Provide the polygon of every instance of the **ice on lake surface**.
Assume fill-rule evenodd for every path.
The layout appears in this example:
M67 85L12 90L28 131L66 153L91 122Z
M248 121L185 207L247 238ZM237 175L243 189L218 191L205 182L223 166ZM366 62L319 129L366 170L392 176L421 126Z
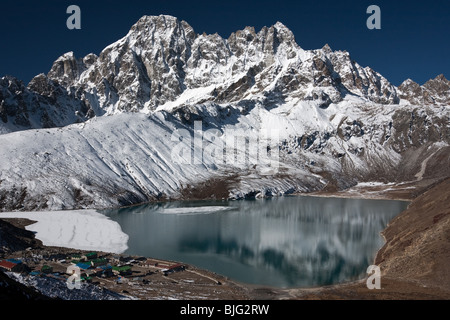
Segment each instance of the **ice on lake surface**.
M156 211L163 214L175 214L186 215L205 214L209 214L216 213L222 211L227 211L235 209L237 209L233 207L215 206L202 206L198 207L190 207L168 208L162 208Z

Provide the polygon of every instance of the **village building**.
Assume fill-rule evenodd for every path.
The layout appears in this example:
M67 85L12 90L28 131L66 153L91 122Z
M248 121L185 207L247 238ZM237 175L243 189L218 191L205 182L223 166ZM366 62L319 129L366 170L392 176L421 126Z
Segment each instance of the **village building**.
M79 254L75 254L71 255L71 261L75 263L76 263L82 260L82 256Z
M62 260L65 260L66 259L66 255L59 253L57 254L53 254L49 256L47 260L49 260L55 262Z
M139 257L135 258L135 261L141 262L141 263L147 260L147 258L145 257Z
M149 259L145 260L147 261L142 262L142 264L141 265L146 268L150 268L158 266L156 265L158 264L153 261Z
M96 252L90 252L88 253L87 253L81 256L82 260L87 261L93 260L98 258L98 256Z
M175 265L170 266L167 268L162 270L163 274L166 276L172 273L183 271L185 270L185 266L181 264L177 264Z
M46 265L45 265L41 268L41 272L45 274L51 274L53 271L53 267Z
M100 266L99 268L103 270L102 274L101 272L101 277L104 278L109 278L114 276L114 274L111 266Z
M119 255L112 255L110 259L112 263L120 263L120 260L121 256Z
M91 271L93 271L93 275L97 277L101 277L102 273L103 274L104 271L105 270L99 267L96 268Z
M100 259L95 259L90 261L92 267L96 267L100 266L107 265L108 262L107 259L102 258Z
M31 270L27 265L22 262L22 260L16 259L6 259L8 260L4 260L0 261L0 268L6 271L21 273L25 272L27 273L31 271Z
M86 270L92 267L92 265L90 263L86 262L79 262L75 265L82 270Z
M22 262L22 261L18 259L8 259L5 261L11 262L18 265L23 263Z
M11 272L18 272L20 268L19 264L14 263L6 260L2 260L1 262L0 260L0 268L2 268L4 270Z
M85 270L84 273L87 277L95 276L95 272L94 269L87 269L89 270Z
M131 268L130 266L113 266L112 268L112 272L116 275L127 276L125 275L130 275L132 273Z
M134 259L132 257L128 256L121 256L119 259L120 262L125 263L129 263L133 261Z
M92 282L92 278L87 274L85 274L81 276L81 280L89 283Z

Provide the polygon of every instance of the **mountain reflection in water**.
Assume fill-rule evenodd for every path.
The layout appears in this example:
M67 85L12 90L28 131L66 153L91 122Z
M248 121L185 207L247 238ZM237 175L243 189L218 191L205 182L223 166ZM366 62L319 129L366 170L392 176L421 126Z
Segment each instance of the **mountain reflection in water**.
M303 287L328 285L364 277L367 267L372 264L377 250L384 244L380 233L390 220L405 209L409 203L400 201L349 199L290 196L260 200L230 201L191 201L175 202L103 211L108 216L119 223L123 231L129 235L128 249L125 253L185 262L218 273L240 282L278 287Z

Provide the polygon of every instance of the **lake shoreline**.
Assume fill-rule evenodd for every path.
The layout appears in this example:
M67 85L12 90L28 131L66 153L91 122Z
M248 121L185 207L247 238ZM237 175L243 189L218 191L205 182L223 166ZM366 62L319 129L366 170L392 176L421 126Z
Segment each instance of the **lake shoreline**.
M447 193L450 194L450 178L442 181L436 181L417 184L416 188L412 189L411 184L391 185L383 186L382 184L370 185L345 191L335 192L326 191L300 195L306 196L329 197L394 200L401 200L411 202L407 209L394 219L381 234L387 242L378 252L374 264L380 265L382 272L382 290L368 290L365 279L330 286L311 288L280 289L266 286L242 284L236 281L232 281L222 276L190 266L190 268L195 268L198 272L219 277L231 287L233 294L226 294L220 299L271 300L300 299L304 300L367 299L450 299L450 288L448 280L442 285L435 281L433 275L423 278L420 274L408 273L408 277L401 277L400 267L391 261L395 261L396 255L399 251L393 243L393 237L389 231L392 227L392 222L396 222L395 228L400 229L410 224L410 216L421 215L414 208L415 203L421 204L421 197L431 192L433 196ZM445 207L438 203L436 207L440 208L442 217L438 222L442 223L450 221L449 216L446 215ZM418 250L413 258L417 261L423 260ZM385 195L394 189L390 197ZM412 233L422 231L412 229ZM435 223L433 227L437 228L439 224ZM440 247L439 242L433 246ZM219 290L223 288L218 287L214 290ZM439 268L446 267L439 264ZM447 241L441 245L446 246ZM176 286L172 290L178 290ZM399 216L404 217L399 220ZM390 265L394 265L396 269Z

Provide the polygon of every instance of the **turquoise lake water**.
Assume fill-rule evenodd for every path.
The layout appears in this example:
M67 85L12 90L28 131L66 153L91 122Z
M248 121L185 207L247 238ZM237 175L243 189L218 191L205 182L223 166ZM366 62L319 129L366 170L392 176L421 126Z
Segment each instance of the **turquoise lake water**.
M280 288L305 287L328 285L353 280L364 277L368 266L372 264L376 253L382 246L384 242L380 234L390 220L406 209L408 202L384 200L350 199L297 196L290 196L269 199L237 201L182 201L103 211L103 213L119 223L123 231L129 235L128 250L124 253L183 262L218 273L240 282L251 284L266 285Z

